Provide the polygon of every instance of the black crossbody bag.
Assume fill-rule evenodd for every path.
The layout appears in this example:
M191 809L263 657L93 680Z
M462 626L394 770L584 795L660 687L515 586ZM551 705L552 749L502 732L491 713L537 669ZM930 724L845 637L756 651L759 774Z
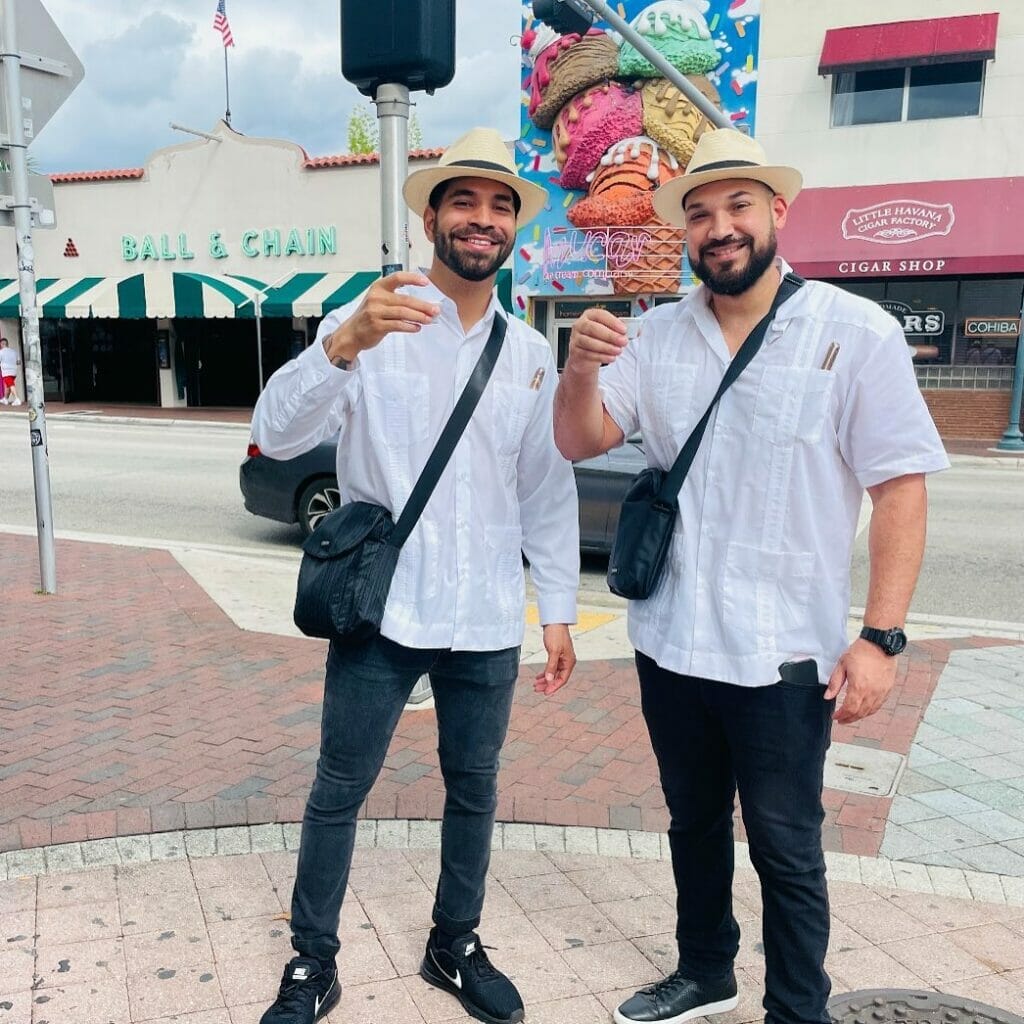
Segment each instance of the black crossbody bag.
M731 362L709 407L690 435L669 471L653 468L642 471L632 483L623 502L609 563L607 582L612 593L633 600L647 599L654 590L663 570L678 512L678 496L718 402L755 356L779 307L806 282L791 272L784 277L767 314L752 330Z
M296 626L306 635L351 645L366 642L378 633L401 548L413 530L469 422L494 369L505 338L508 322L497 312L484 349L396 523L388 510L371 502L351 502L327 515L304 543L293 616Z

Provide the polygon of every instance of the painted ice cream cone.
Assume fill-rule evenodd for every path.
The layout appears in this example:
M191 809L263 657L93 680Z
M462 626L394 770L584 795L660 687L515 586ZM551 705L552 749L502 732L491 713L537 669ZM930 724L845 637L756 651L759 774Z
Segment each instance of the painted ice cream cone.
M621 276L613 277L613 283L615 294L631 295L657 293L675 294L680 290L685 233L682 229L667 225L654 218L642 228L650 236L640 256L618 268Z
M642 92L644 130L646 135L653 139L677 158L685 169L692 156L697 142L703 133L714 128L712 122L679 89L666 79L653 79L646 83ZM721 107L720 95L710 81L703 76L689 76L689 80L716 106Z
M596 169L602 157L611 146L623 139L640 135L642 130L642 104L640 91L615 82L603 82L576 95L563 107L556 118L552 137L554 156L561 171L560 184L567 189L586 189L588 175Z
M682 173L683 169L674 155L663 149L653 140L644 135L624 140L611 147L602 158L598 167L589 177L589 194L569 209L567 218L577 228L639 225L649 223L654 217L652 197L655 189L665 182Z
M709 9L708 0L659 0L642 11L632 22L632 27L674 67L686 75L705 75L721 62L721 56L713 40L704 16ZM622 42L619 61L619 78L661 78L662 72L657 69L628 42Z
M522 45L532 66L528 114L534 124L543 129L550 129L560 109L575 95L594 85L616 76L619 54L617 43L604 31L592 29L584 36L573 34L559 36L543 25L538 29L532 29L523 35Z

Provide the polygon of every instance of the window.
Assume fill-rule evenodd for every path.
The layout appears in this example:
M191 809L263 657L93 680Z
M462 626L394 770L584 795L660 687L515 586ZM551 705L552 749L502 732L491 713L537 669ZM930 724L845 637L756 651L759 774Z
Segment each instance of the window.
M956 329L954 363L968 365L1011 366L1015 363L1022 302L1022 280L1018 278L966 280L962 282Z
M869 69L835 74L832 119L832 127L980 115L985 62L978 60L882 69Z
M935 278L896 278L888 280L832 280L833 284L877 303L902 323L908 344L916 347L915 366L962 366L1011 367L1015 364L1024 287L1024 276L1007 277Z

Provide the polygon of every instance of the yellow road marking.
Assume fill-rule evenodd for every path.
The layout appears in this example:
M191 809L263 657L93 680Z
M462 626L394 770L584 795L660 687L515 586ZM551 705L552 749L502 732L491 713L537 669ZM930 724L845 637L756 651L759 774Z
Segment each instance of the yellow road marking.
M575 634L586 633L614 621L621 616L614 613L593 612L581 611L578 615L578 623L570 629ZM526 607L526 624L534 626L539 625L539 611L537 605L529 602Z

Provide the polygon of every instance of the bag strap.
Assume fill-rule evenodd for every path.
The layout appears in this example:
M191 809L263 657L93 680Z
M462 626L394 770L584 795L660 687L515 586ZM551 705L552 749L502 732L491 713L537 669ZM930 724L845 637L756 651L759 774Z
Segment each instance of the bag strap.
M492 327L484 349L475 366L465 387L435 445L427 462L416 483L388 541L392 546L400 548L408 538L425 507L471 418L492 373L501 350L507 330L507 321L499 312L495 311Z
M806 283L803 279L790 271L782 280L768 312L752 330L732 360L708 409L694 428L665 478L655 501L673 508L680 490L694 459L714 410L721 398L752 360L759 350L769 327L781 305Z

